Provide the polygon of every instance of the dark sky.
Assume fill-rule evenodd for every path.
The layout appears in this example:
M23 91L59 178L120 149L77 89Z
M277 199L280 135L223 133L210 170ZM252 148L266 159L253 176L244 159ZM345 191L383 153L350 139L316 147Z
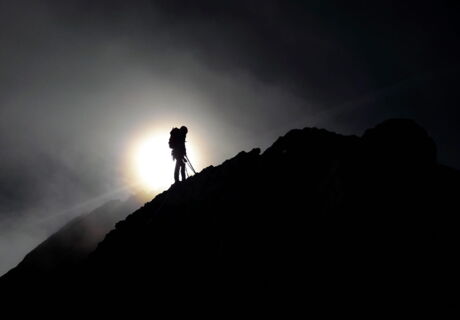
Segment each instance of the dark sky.
M363 130L391 117L410 117L423 125L438 144L439 160L460 169L460 152L457 141L460 136L458 99L459 93L459 1L214 1L208 0L182 1L160 0L154 1L88 0L46 1L0 0L0 274L19 261L27 252L63 223L85 208L118 195L112 192L133 182L126 180L123 158L126 147L137 133L148 128L188 124L192 140L200 140L205 154L200 167L219 163L242 150L258 146L264 148L292 127L317 126L348 134L362 134Z

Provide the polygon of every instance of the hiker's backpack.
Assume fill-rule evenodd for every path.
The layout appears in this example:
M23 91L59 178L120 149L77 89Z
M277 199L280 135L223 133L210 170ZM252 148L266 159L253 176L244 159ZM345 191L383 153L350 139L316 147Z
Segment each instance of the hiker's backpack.
M177 149L180 144L182 139L180 129L175 127L170 132L169 147L172 149Z

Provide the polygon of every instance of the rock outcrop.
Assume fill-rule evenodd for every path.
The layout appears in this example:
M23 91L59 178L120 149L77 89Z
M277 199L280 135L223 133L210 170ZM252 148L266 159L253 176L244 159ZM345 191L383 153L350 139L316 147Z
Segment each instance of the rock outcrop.
M78 271L46 279L47 283L66 283L66 290L69 278L76 279L77 286L96 287L105 295L127 292L134 296L146 287L154 302L182 295L191 300L212 303L231 301L235 305L280 305L300 308L304 302L320 305L393 306L417 304L451 305L455 299L451 292L455 286L452 280L457 272L458 223L460 180L459 171L437 164L435 144L422 127L409 120L389 120L368 131L362 136L345 136L315 128L290 131L261 154L259 149L241 153L216 167L211 166L159 195L116 225Z

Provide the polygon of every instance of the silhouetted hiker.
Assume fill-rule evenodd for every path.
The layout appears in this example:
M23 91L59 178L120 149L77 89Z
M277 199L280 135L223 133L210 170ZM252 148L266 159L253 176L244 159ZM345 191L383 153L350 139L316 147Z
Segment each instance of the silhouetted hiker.
M185 173L186 151L185 145L185 141L186 135L188 131L187 127L183 126L179 129L177 128L173 128L170 133L169 145L172 150L172 154L173 160L176 160L176 164L174 174L175 183L179 181L179 169L181 173L182 181L186 180Z

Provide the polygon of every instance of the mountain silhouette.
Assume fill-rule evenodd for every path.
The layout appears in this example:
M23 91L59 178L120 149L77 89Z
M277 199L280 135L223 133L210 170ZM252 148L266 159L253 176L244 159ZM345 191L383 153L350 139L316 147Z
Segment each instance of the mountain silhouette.
M411 119L390 119L358 136L346 136L316 128L293 129L262 153L259 149L243 152L217 166L210 166L183 182L175 184L117 224L91 254L74 269L54 271L39 277L30 276L24 267L1 278L0 285L12 287L51 287L60 292L98 288L97 298L123 295L133 297L142 296L146 290L153 303L185 300L216 305L261 307L288 310L301 309L304 304L329 306L333 305L390 307L416 305L454 306L455 275L458 269L455 255L458 239L460 175L458 171L437 163L435 144L426 131Z
M123 219L141 204L137 197L133 196L124 201L116 200L111 200L95 209L89 213L76 217L26 255L24 259L14 268L7 273L3 278L12 278L21 277L22 282L51 274L67 272L76 268L87 258L89 254L96 249L98 243L103 240L105 236L110 230L114 228L116 222Z

